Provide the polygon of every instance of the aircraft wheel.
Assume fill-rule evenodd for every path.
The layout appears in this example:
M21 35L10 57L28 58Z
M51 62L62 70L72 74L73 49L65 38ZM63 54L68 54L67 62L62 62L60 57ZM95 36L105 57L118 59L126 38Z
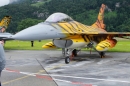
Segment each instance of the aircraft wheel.
M100 57L103 58L105 57L105 53L104 52L100 52Z
M68 64L70 61L70 59L68 55L65 59L65 63Z
M75 56L73 57L77 56L77 50L75 48L72 52L72 54Z

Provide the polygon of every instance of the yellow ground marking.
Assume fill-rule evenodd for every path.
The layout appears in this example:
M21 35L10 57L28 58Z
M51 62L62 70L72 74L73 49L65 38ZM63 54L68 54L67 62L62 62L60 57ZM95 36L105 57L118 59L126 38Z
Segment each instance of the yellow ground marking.
M12 82L16 81L29 77L29 76L30 75L19 78L12 80L2 83L2 85L8 84Z
M26 75L28 76L22 76L24 77L17 78L13 80L12 80L2 83L3 85L8 84L12 82L13 82L23 79L30 77L30 75ZM65 65L67 64L59 64L59 65L46 69L47 70L51 70ZM40 71L36 73L39 74L47 71L43 70L38 70ZM71 63L72 63L72 62L71 61Z
M26 76L22 76L24 77L17 78L13 80L12 80L2 83L3 85L8 84L12 82L13 82L23 79L27 78L32 75L28 75ZM39 74L43 72L45 72L45 70L38 70L40 71L36 73Z
M39 70L40 74L42 72L45 72L45 70Z

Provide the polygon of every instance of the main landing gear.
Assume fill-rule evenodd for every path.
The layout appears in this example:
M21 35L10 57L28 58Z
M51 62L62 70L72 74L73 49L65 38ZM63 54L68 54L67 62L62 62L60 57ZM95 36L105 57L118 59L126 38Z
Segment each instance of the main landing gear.
M69 64L71 60L73 60L74 57L76 57L78 52L77 49L69 49L63 48L62 51L62 53L65 57L65 63L68 64Z
M105 56L105 52L99 52L101 58L104 58Z
M91 48L92 50L92 48L99 53L100 57L103 58L105 57L105 52L101 52L97 51L93 45L95 43L91 42L89 44L88 42L87 48ZM91 55L91 50L90 53Z

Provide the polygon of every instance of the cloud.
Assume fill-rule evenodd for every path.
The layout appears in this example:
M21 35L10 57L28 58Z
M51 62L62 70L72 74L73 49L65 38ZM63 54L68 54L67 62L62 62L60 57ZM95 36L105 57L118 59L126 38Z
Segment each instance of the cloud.
M1 0L0 3L0 7L6 5L7 5L9 4L9 0Z

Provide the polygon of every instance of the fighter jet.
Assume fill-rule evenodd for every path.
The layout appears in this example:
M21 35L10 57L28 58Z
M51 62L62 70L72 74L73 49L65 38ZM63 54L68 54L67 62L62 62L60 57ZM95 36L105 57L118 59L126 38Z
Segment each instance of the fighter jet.
M105 30L104 17L104 13L106 6L107 5L102 4L96 22L92 25L91 26L85 25L72 19L71 17L63 13L57 12L59 13L54 13L48 17L45 21L33 26L27 28L19 32L12 37L13 38L17 40L23 40L27 41L40 40L49 39L53 39L52 42L50 42L42 46L43 48L48 49L62 48L62 52L65 57L65 63L68 64L72 58L73 59L76 55L77 57L78 51L82 50L80 49L85 47L89 48L93 48L98 52L99 52L100 57L103 58L105 55L105 51L106 51L112 48L116 45L117 41L117 40L113 38L116 37L130 36L130 32L108 32Z
M11 16L6 16L1 20L0 25L0 27L4 27L6 30L11 20Z

